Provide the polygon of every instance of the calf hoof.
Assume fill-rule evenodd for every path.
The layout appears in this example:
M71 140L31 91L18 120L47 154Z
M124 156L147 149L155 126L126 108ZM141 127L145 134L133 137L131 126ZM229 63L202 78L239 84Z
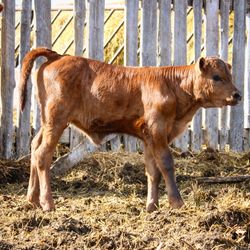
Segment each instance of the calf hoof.
M34 198L33 196L29 195L27 195L27 199L28 203L32 205L33 208L37 208L41 206L40 205L39 198Z
M178 209L182 207L183 205L184 207L184 203L182 199L180 198L181 199L176 199L172 198L172 200L170 197L169 202L171 208Z
M43 211L45 212L50 211L54 211L55 209L55 205L54 204L50 204L46 203L48 204L42 203L40 203Z
M156 211L158 208L158 204L152 203L150 203L146 205L146 211L150 213Z
M53 200L41 200L40 198L40 204L42 208L43 211L51 211L55 210L55 206Z

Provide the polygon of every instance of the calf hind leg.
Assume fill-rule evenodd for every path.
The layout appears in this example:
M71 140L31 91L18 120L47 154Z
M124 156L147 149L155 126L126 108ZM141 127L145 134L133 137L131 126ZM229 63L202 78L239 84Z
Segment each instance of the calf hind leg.
M42 141L42 129L40 129L36 136L34 138L32 142L31 149L31 156L30 175L28 189L27 196L27 200L36 207L37 207L40 205L39 201L39 197L40 193L38 175L34 155L35 151L40 145Z
M52 196L51 188L50 183L50 167L54 150L63 131L66 126L58 125L54 125L54 126L50 124L50 126L43 126L42 133L42 141L39 147L35 150L34 155L34 159L37 170L39 182L40 194L39 201L41 206L44 211L49 211L54 209L54 204Z

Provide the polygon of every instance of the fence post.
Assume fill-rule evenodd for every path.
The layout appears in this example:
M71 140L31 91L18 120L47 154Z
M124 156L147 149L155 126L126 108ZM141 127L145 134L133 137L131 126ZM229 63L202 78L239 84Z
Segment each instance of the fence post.
M105 4L105 0L88 0L89 3L88 20L89 27L88 32L88 38L87 51L88 57L94 59L103 61L104 59L103 47L104 45L104 18ZM105 150L106 144L102 145L102 149Z
M175 14L174 15L174 65L185 65L187 61L186 57L187 53L186 41L187 37L187 0L175 0L174 5L174 10ZM174 142L177 147L182 149L186 151L188 148L188 142L189 140L188 131L185 131L180 138L177 138Z
M228 44L229 24L229 16L231 0L221 0L220 12L221 16L220 21L220 32L221 36L220 45L220 56L223 60L227 61L228 59ZM225 150L225 147L228 141L229 121L229 107L225 107L221 109L220 126L220 145L219 145L221 150Z
M31 89L32 87L29 79L27 87L27 98L25 107L22 113L18 108L17 126L16 149L17 157L23 156L28 154L30 150L30 127L31 129L30 121L31 99ZM32 4L32 0L22 0L21 20L20 37L20 49L19 64L21 68L23 59L25 55L30 49L30 34L31 16Z
M141 36L141 59L140 57L141 63L140 61L141 66L155 66L157 62L157 8L157 1L153 0L142 0L142 15Z
M244 127L246 130L246 139L245 146L244 150L249 150L250 144L250 140L249 142L250 136L249 138L250 134L250 6L248 6L246 17L246 28L247 34L246 51L245 56L246 54L245 77L244 96L244 115L245 113L244 122Z
M15 1L3 0L4 8L2 19L2 41L1 48L2 50L1 57L2 55L1 80L1 134L0 132L1 138L1 155L3 158L10 159L13 154L12 148L13 144L13 95L15 84L14 74L15 50Z
M139 0L126 0L125 5L125 30L124 28L125 44L124 57L126 66L134 66L138 65L137 59L138 59L137 55L138 43L138 18ZM124 146L126 151L131 152L136 152L137 148L137 139L131 136L125 135L124 136Z
M43 0L45 1L38 0L34 0L35 8L35 22L36 20L35 31L36 38L35 45L37 47L44 47L51 48L51 0ZM35 134L39 131L40 125L40 111L36 100L34 96L34 94L36 91L36 84L33 84L33 97L34 101L33 114L33 126L35 133ZM39 58L36 60L35 67L36 69L40 67L40 65L46 60L43 58Z
M142 0L141 5L142 12L141 25L140 51L140 66L155 66L157 63L157 1L153 0ZM139 149L143 149L143 144L140 142L138 147Z
M234 40L233 47L233 80L238 89L243 93L244 85L243 86L244 80L245 52L245 20L246 0L239 0L234 2L234 29L233 42ZM243 102L239 102L241 103L231 108L230 131L230 146L233 151L243 151L243 119L244 115L243 106Z
M171 0L159 0L159 25L158 46L158 50L159 54L158 55L159 64L160 66L171 65L171 49L172 41L171 20Z
M104 57L103 51L104 37L104 13L105 1L103 0L88 0L89 2L89 15L88 19L89 23L88 44L88 57L94 59L103 61Z
M77 56L82 56L84 44L84 31L85 17L86 11L85 4L85 0L74 0L74 32L75 50L74 54ZM79 144L83 139L83 136L81 132L77 129L72 126L71 128L70 139L70 147L72 148Z
M218 22L219 0L208 0L210 1L206 1L206 34L205 39L206 51L206 55L209 56L214 56L218 55L218 36L219 38ZM218 143L218 109L207 109L206 112L206 145L214 149L217 149Z
M195 56L195 62L199 58L201 53L202 35L202 8L203 0L195 0L193 1L194 21L194 30ZM201 149L202 141L202 109L198 110L193 119L192 124L192 141L191 139L192 145L192 150L196 152L200 150Z

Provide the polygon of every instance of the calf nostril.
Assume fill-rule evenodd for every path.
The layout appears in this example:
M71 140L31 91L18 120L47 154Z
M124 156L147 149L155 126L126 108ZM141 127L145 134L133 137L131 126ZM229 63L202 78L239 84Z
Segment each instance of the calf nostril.
M233 95L233 98L239 101L242 99L242 98L239 92L235 92Z

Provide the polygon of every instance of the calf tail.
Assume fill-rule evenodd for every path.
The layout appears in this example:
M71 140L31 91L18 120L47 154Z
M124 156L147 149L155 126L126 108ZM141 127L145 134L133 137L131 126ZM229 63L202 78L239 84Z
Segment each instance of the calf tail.
M46 48L37 48L27 53L24 58L22 64L21 74L20 77L19 90L20 100L19 98L20 104L20 108L22 112L23 110L26 102L27 84L34 62L38 57L43 56L47 58L48 60L53 59L57 59L55 58L60 57L60 55L54 51L50 50Z

